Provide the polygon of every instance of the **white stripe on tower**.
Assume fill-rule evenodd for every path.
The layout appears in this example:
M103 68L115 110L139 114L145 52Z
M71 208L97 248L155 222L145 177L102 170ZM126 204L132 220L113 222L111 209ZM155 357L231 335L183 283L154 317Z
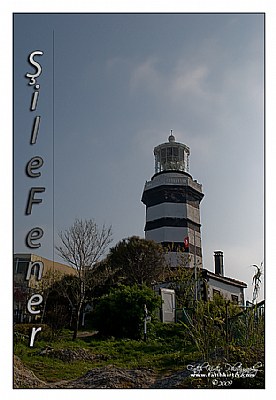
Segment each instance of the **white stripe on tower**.
M192 206L192 205L184 203L175 203L165 202L160 204L148 207L147 206L146 213L146 221L152 221L157 219L166 217L177 218L187 218L199 224L200 224L200 216L198 208Z

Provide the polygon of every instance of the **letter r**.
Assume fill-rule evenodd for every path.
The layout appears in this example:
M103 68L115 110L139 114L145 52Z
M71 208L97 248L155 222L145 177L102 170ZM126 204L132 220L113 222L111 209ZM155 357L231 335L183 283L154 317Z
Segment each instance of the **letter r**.
M33 327L32 330L31 335L30 342L29 346L32 347L33 347L35 337L38 332L41 331L42 328L41 327L37 328Z

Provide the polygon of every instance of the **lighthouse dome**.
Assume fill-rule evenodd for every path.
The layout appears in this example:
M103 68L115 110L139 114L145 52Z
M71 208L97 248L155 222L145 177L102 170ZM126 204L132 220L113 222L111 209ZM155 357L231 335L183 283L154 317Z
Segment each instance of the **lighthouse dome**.
M172 133L172 130L171 133L169 137L168 138L169 142L175 142L175 137Z

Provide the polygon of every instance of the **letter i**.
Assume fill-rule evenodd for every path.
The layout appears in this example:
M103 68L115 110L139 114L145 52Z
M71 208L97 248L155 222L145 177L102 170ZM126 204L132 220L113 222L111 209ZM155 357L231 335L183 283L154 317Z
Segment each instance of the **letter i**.
M38 102L39 90L40 86L38 83L35 87L37 90L33 94L32 98L32 102L30 110L32 111L36 110L37 102Z

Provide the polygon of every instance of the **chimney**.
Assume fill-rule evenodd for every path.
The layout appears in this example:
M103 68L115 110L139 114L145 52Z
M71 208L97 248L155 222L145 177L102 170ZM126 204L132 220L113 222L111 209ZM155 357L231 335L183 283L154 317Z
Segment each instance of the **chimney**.
M222 276L224 276L223 256L223 252L221 251L216 251L214 252L215 264L215 274Z

